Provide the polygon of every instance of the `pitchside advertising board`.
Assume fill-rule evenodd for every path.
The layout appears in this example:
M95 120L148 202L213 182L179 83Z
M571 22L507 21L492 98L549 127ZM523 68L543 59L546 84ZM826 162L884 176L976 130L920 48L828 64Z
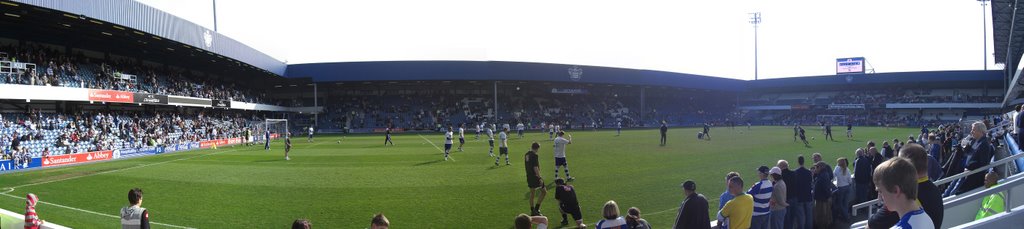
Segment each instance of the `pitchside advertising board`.
M142 93L133 93L133 99L134 103L151 104L164 105L168 104L168 97L165 95L161 95Z
M861 74L865 73L865 57L854 57L852 58L838 58L836 62L836 74Z
M90 89L88 93L88 100L93 101L107 102L124 103L131 103L135 102L134 93L130 92L119 91L109 90L102 90Z
M83 153L63 155L51 156L42 159L41 167L46 167L64 165L83 163L97 161L102 161L109 160L113 159L113 151L109 150L103 151L98 151Z

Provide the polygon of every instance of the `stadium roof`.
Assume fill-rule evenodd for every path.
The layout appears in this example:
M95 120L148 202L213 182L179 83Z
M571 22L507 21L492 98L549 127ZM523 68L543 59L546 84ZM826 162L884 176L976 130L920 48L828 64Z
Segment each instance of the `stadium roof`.
M940 88L944 87L953 88L984 87L1003 88L1002 75L1000 70L992 70L986 71L974 70L972 71L946 71L912 72L836 75L783 78L747 81L747 87L752 90L763 91L815 91L858 88L875 89L898 87L920 88L924 87L935 88Z
M296 79L311 78L313 82L378 81L441 81L445 80L488 81L533 81L568 82L631 85L662 86L685 88L730 91L739 91L744 89L742 80L681 73L635 69L542 63L491 61L379 61L377 62L353 62L294 64L288 66L286 77Z
M75 48L80 48L154 61L192 69L198 68L211 73L229 75L283 75L286 67L284 63L235 40L188 21L132 0L88 0L66 1L26 0L13 0L13 2L4 1L0 8L6 18L1 22L4 28L2 36L29 41L37 41ZM225 66L237 66L232 69Z
M1024 8L1019 6L1015 9L1016 0L994 0L991 2L992 28L994 54L996 63L1002 63L1007 67L1004 69L1015 69L1020 58L1024 47ZM1020 12L1016 11L1020 8ZM1010 59L1010 63L1006 62Z

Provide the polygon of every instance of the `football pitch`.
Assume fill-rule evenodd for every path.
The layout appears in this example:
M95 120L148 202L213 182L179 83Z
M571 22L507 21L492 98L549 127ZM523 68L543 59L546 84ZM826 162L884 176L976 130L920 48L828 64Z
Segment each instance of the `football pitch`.
M0 208L23 214L25 193L36 193L42 200L37 209L42 220L76 228L111 228L119 226L118 210L128 204L127 191L136 186L144 190L143 206L149 209L151 220L156 228L285 228L298 218L309 218L315 228L367 228L374 213L385 213L394 228L511 228L513 216L530 211L523 156L533 141L541 143L539 154L542 175L549 191L540 209L557 229L561 219L553 191L554 162L549 134L533 131L520 140L513 132L509 134L511 166L495 166L485 135L475 141L475 133L467 132L464 152L458 152L456 139L451 161L443 161L444 134L402 134L393 136L394 146L383 146L384 135L317 135L314 143L307 143L305 136L294 138L290 161L284 160L283 141L272 142L271 150L265 151L262 146L237 146L167 154L59 168L0 174ZM757 181L756 168L761 165L773 166L778 159L787 159L795 170L797 154L804 154L810 163L810 153L821 152L826 162L833 166L837 157L854 158L854 150L870 140L901 138L917 133L918 129L854 127L854 140L846 140L844 128L834 127L835 142L825 141L819 127L806 127L810 147L794 142L791 127L754 127L750 130L744 127L712 127L712 141L696 140L697 128L674 128L669 130L667 146L659 146L659 134L657 129L627 130L617 137L614 130L570 130L574 142L567 147L567 159L586 225L591 226L600 219L602 206L607 200L616 200L623 215L628 207L638 207L653 227L671 227L683 195L680 183L688 179L697 182L697 190L708 198L711 212L717 210L719 195L725 190L724 175L730 171L739 171L747 187Z

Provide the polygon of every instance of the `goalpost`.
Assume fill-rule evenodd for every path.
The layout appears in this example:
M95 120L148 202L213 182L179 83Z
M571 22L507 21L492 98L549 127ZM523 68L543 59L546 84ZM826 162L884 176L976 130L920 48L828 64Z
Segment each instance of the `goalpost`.
M263 131L258 132L260 137L263 138L264 131L270 131L271 137L276 136L279 138L285 136L289 134L288 127L288 119L266 119L263 127ZM269 140L268 138L264 140Z

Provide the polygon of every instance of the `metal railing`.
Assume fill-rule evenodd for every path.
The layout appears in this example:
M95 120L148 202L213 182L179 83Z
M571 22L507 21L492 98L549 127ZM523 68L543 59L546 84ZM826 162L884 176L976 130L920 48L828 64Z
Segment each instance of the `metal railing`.
M947 201L944 200L943 206L947 213L950 208L954 208L966 204L977 204L975 200L981 199L996 193L1003 193L1004 208L1003 213L1007 213L1013 211L1018 211L1011 209L1011 197L1012 189L1024 184L1024 175L1019 174L1008 178L995 186L983 189L979 191L960 195L955 197L951 197L951 200ZM863 228L866 224L866 220L852 224L850 228ZM978 209L979 206L974 206L974 209ZM971 217L973 220L973 214Z
M987 165L977 169L957 174L952 176L946 177L934 182L937 187L977 173L985 172L990 169L996 167L1006 164L1013 163L1017 159L1024 158L1024 153L1017 152L1017 154L995 161ZM853 206L852 211L852 216L857 216L858 211L863 208L870 207L868 214L872 214L877 211L875 205L880 202L877 198ZM1006 166L1007 173L1003 174L1008 174L1010 167ZM1007 148L1011 146L1010 144L1006 144Z

